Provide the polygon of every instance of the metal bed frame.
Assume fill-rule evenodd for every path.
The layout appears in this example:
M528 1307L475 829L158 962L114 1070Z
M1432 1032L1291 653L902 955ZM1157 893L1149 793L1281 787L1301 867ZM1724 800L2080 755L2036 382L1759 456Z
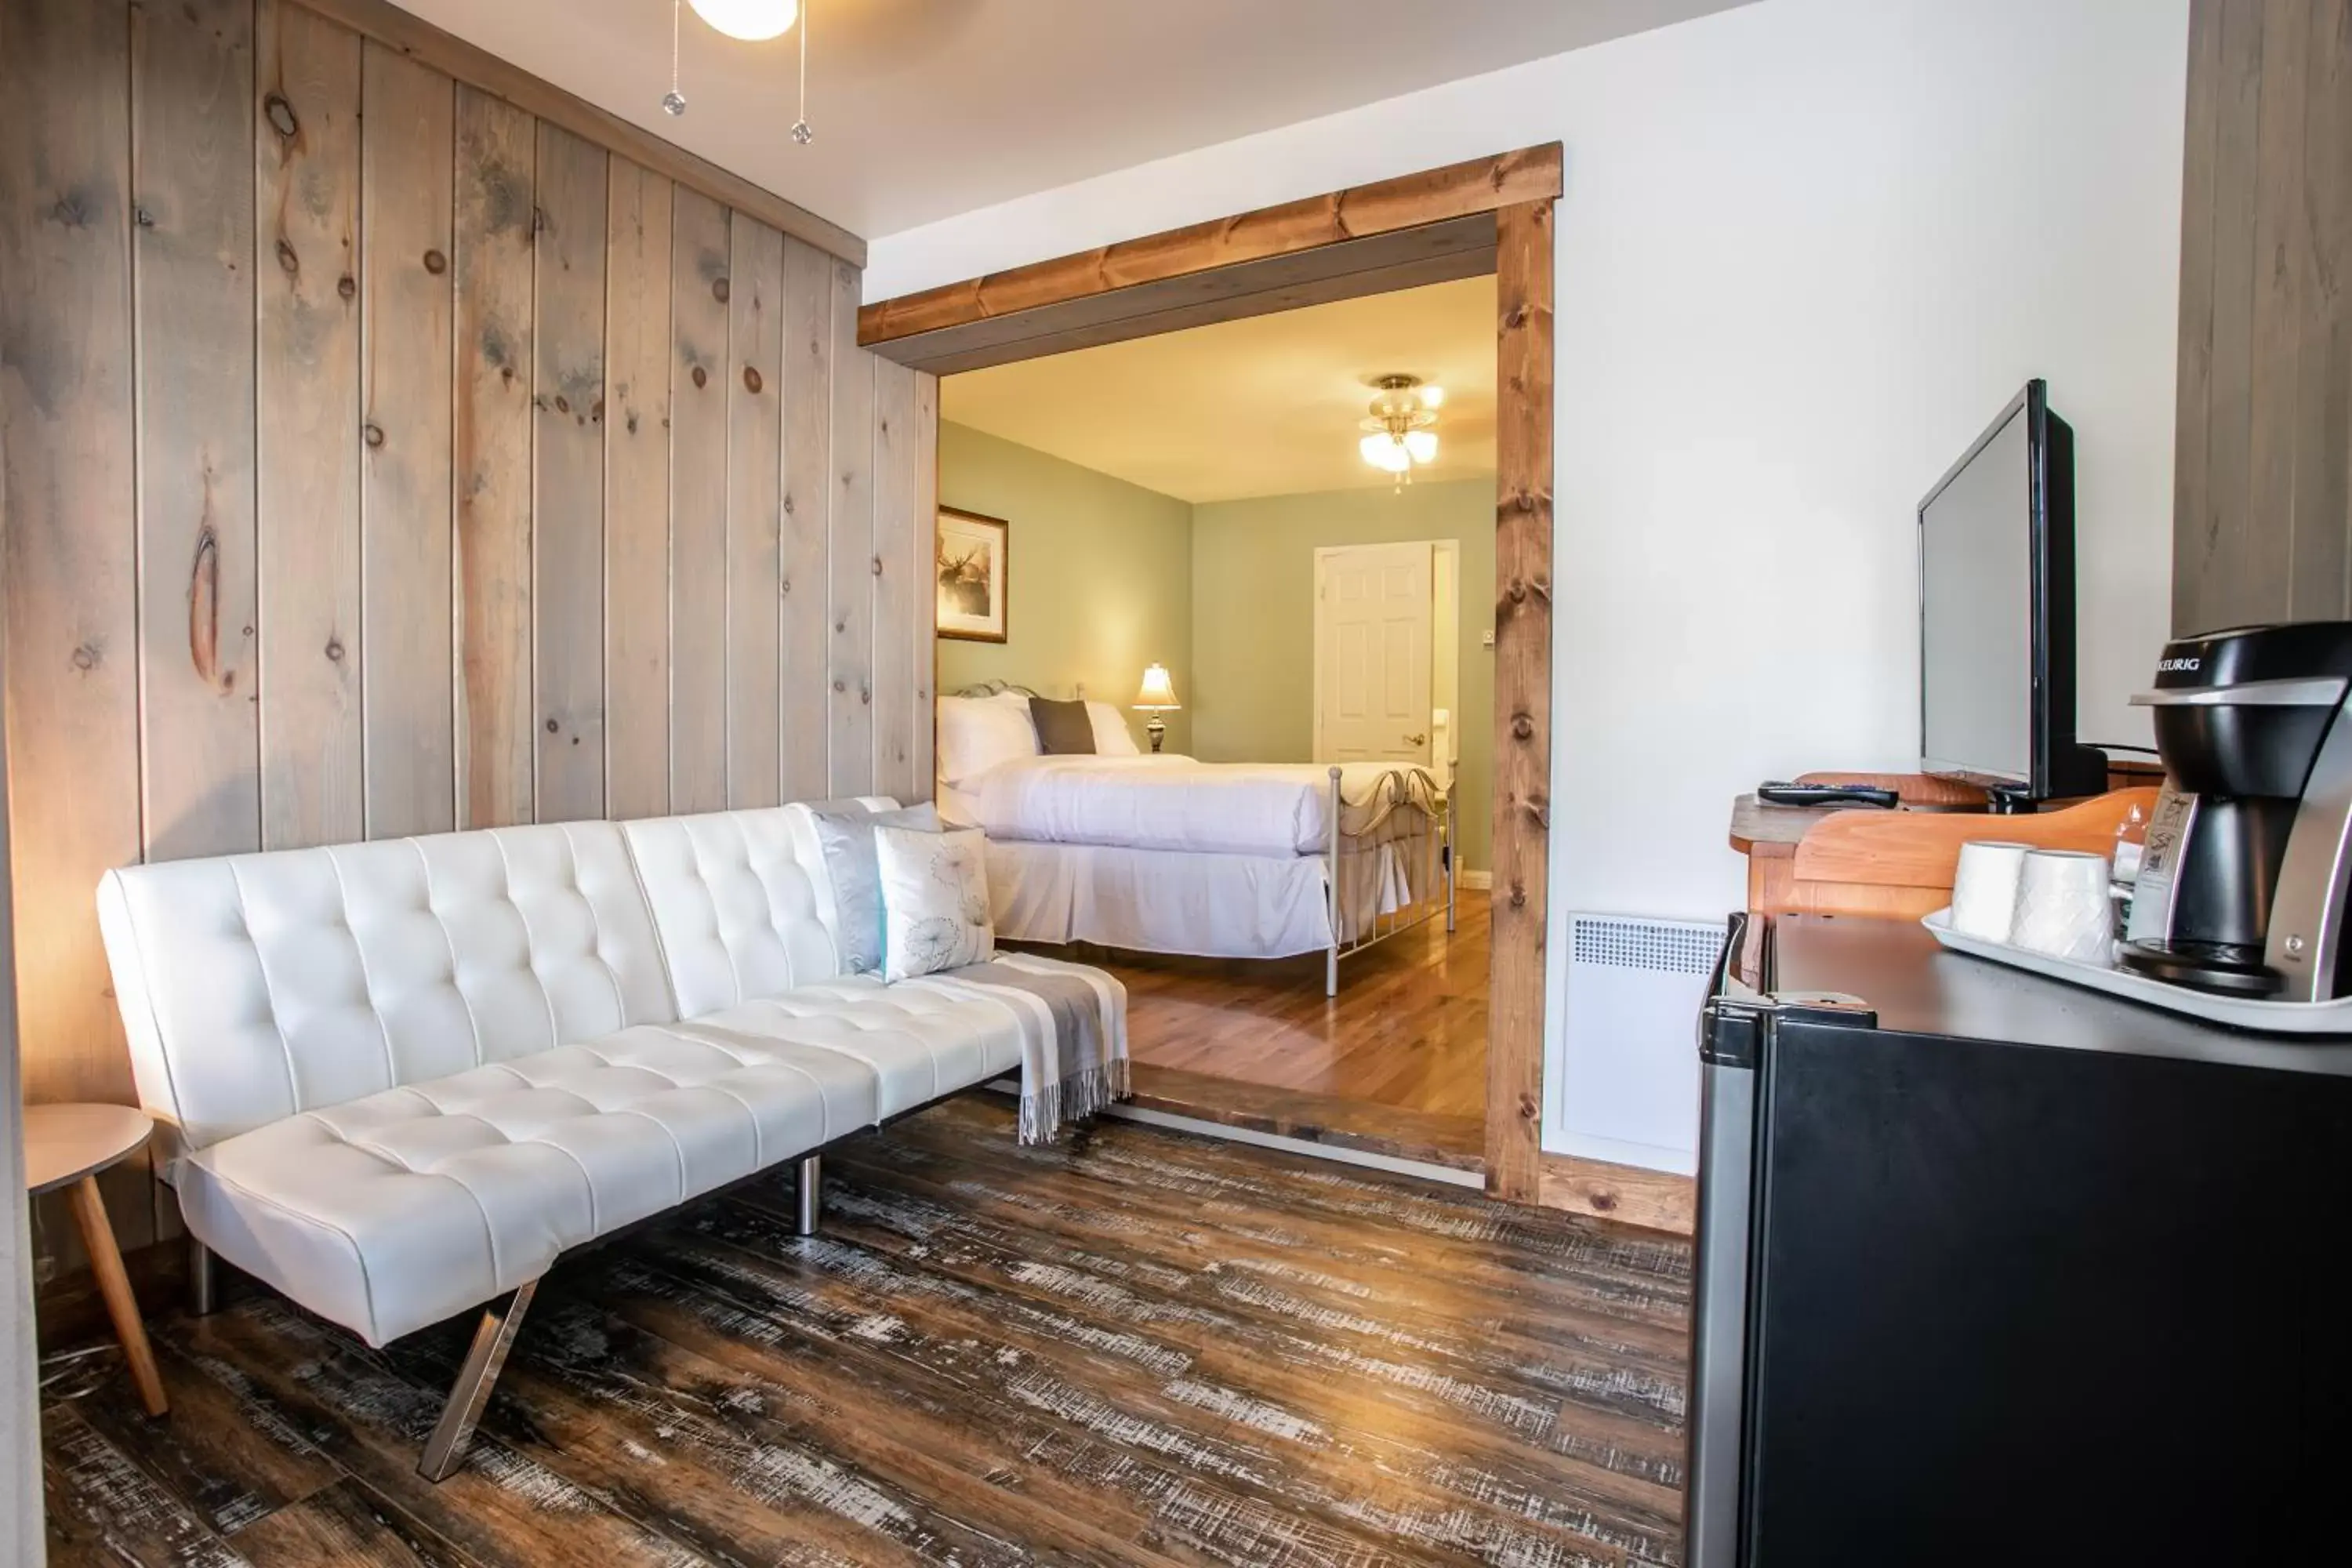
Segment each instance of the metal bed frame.
M1426 769L1393 768L1375 782L1371 795L1353 808L1345 805L1341 768L1334 764L1328 769L1328 830L1325 847L1326 899L1331 938L1326 955L1326 995L1338 994L1339 962L1443 915L1447 932L1456 931L1456 868L1452 836L1453 777L1442 795ZM960 698L984 699L1009 694L1031 699L1042 695L1024 685L992 679L948 694ZM1402 809L1419 813L1403 833L1367 842ZM1405 895L1391 908L1384 908L1392 891Z
M1332 943L1327 954L1326 996L1338 994L1339 962L1443 915L1447 933L1456 931L1455 865L1451 836L1452 781L1441 795L1428 772L1419 768L1390 770L1376 781L1371 796L1352 809L1344 803L1341 767L1329 766L1326 881ZM1406 832L1392 837L1372 837L1400 809L1415 811ZM1403 898L1389 909L1393 877L1401 877ZM1436 898L1442 878L1443 903Z

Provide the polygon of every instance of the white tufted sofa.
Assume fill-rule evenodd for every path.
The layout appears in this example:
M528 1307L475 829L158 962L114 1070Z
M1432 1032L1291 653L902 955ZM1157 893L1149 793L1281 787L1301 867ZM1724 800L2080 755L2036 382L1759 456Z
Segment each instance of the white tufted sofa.
M803 1227L815 1225L815 1152L832 1141L1020 1068L1024 1016L1001 1003L841 972L822 866L803 805L687 817L532 826L136 867L109 873L99 892L101 924L142 1104L166 1130L163 1164L194 1242L375 1345L486 1302L482 1331L423 1465L436 1480L455 1468L536 1282L562 1253L786 1160L801 1159ZM197 1251L198 1310L207 1306L209 1255Z

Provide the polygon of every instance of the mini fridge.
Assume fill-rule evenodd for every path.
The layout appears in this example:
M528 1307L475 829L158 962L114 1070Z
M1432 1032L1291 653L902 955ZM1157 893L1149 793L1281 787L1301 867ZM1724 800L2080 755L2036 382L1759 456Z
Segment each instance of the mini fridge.
M1687 1564L1696 1567L2352 1563L2352 1309L2345 1252L2352 1242L2352 1045L2238 1034L1943 950L1911 922L1791 917L1767 931L1761 992L1730 973L1745 925L1736 918L1699 1019L1703 1098L1689 1418Z

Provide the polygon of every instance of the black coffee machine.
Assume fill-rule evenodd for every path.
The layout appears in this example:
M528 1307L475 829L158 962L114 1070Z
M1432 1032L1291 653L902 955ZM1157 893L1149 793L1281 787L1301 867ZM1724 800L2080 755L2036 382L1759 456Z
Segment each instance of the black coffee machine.
M2150 709L2167 780L2150 824L2120 963L2138 973L2202 990L2292 1002L2322 1002L2352 994L2352 942L2344 939L2352 837L2352 622L2316 622L2227 631L2169 643L2158 665L2156 689L2132 700Z

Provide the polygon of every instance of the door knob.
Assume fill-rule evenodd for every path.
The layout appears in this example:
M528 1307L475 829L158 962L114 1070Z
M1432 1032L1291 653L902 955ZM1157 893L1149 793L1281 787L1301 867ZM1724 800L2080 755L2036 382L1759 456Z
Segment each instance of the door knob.
M1404 735L1403 740L1408 744L1417 746L1426 744L1428 741L1428 734L1424 733Z

